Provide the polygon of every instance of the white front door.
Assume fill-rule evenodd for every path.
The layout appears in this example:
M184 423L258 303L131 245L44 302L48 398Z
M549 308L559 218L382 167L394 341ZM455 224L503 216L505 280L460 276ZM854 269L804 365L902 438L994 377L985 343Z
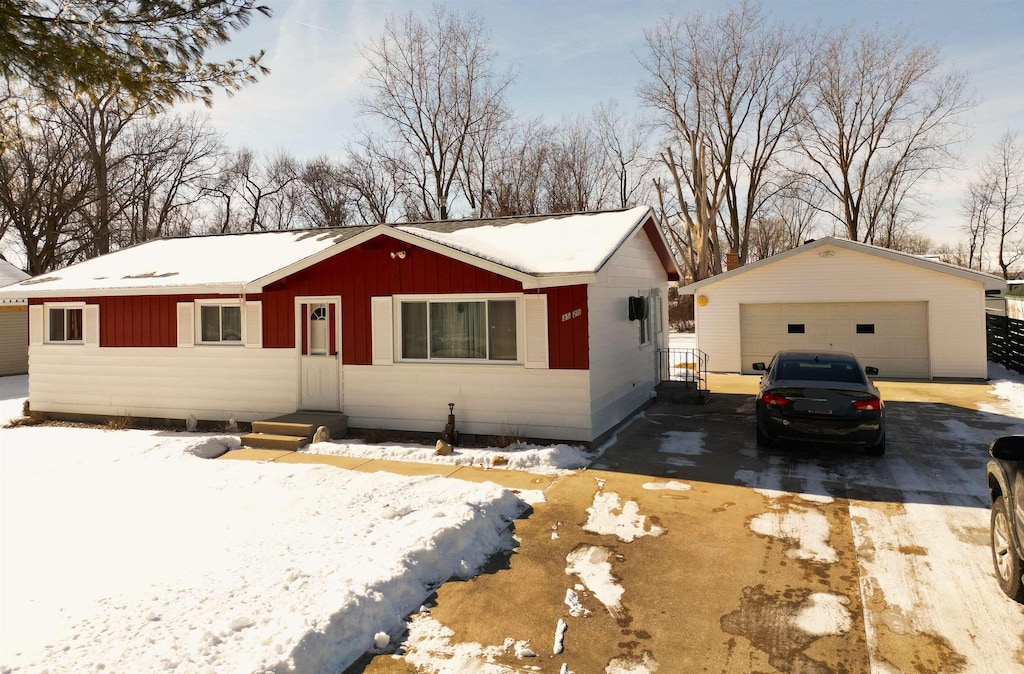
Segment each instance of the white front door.
M340 297L298 297L296 303L297 344L300 362L299 409L325 411L342 411L342 398L340 324L341 308Z

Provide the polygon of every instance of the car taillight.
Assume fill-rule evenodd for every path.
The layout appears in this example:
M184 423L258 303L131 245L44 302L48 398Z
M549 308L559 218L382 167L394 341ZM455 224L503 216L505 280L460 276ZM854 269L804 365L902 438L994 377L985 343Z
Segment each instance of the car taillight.
M789 399L781 394L767 392L762 394L761 401L765 405L784 406L789 402Z
M883 405L881 400L876 397L872 397L853 401L853 405L857 410L864 411L881 411Z

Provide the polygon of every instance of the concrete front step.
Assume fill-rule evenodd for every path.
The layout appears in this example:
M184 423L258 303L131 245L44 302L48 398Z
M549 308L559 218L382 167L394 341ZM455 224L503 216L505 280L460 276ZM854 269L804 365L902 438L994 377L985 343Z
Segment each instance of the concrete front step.
M340 438L346 436L348 429L346 415L341 413L302 411L283 415L252 423L253 431L270 432L291 435L305 435L311 440L317 428L321 426L327 427L332 438ZM281 430L272 430L275 426ZM299 430L302 426L306 430ZM265 427L270 430L261 430Z
M295 451L309 443L309 438L303 436L285 435L257 432L241 435L240 439L242 446L257 449L275 449Z
M253 433L288 436L295 436L304 437L311 441L316 430L317 426L311 423L298 423L266 420L264 421L254 421L251 425Z

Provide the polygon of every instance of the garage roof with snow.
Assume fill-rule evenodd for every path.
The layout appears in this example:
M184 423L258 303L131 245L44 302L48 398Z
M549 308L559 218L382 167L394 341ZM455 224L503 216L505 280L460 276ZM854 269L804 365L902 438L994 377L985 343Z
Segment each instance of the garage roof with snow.
M897 262L901 262L936 272L943 273L982 283L986 290L1006 290L1006 281L997 276L932 259L868 244L835 237L824 237L789 250L748 264L712 277L680 287L679 292L683 294L693 294L702 287L746 273L792 256L830 245L875 256Z

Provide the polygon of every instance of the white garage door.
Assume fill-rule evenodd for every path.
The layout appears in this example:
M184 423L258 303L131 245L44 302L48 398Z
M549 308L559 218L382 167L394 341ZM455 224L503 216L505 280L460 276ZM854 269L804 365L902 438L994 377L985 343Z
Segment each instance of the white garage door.
M929 365L927 302L891 302L887 303L801 303L779 304L740 304L740 318L742 369L743 373L753 373L752 363L769 361L776 351L790 349L827 349L854 353L864 365L878 367L880 377L929 378Z

